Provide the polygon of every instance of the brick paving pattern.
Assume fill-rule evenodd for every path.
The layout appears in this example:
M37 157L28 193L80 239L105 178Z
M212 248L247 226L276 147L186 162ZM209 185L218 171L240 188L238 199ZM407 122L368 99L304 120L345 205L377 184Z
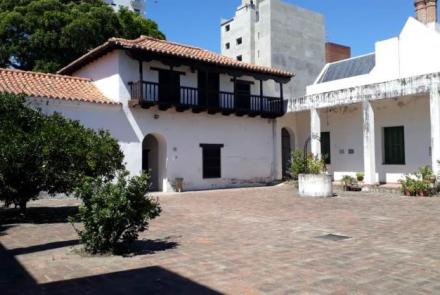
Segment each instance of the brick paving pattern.
M77 235L70 224L58 221L42 224L26 223L0 226L0 294L309 294L440 294L440 198L412 198L359 193L346 194L330 199L300 199L291 186L184 193L160 196L163 214L151 223L150 231L142 235L138 253L130 257L113 256L99 257L88 257L78 254ZM45 199L33 203L32 206L75 206L78 202L74 199ZM317 238L326 234L344 235L352 238L338 241Z

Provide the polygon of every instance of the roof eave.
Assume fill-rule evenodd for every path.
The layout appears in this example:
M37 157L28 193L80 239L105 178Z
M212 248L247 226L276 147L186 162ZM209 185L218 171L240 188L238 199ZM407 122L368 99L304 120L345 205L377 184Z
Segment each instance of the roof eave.
M90 51L86 54L74 61L58 71L57 74L70 75L77 71L83 67L104 55L116 49L137 50L141 49L134 46L122 45L115 39L111 39L99 47L98 47ZM201 62L222 67L233 69L246 73L262 74L278 78L291 80L295 75L295 73L288 72L282 73L272 73L261 70L247 69L240 68L233 65L225 65L220 63L198 60ZM171 54L162 53L151 50L152 52L166 56L176 57L175 55ZM181 55L181 59L182 58L190 60L192 59ZM143 49L142 50L147 51Z

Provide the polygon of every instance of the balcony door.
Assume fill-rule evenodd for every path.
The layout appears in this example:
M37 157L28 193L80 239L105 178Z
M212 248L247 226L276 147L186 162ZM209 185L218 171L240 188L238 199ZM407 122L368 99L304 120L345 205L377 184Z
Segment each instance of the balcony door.
M215 73L203 71L198 71L198 85L200 90L200 94L199 105L201 106L218 107L219 105L220 78L218 73Z
M239 109L246 109L246 110L250 109L250 105L251 87L251 83L247 81L245 81L237 80L235 85L236 97L236 107Z
M159 70L159 103L172 104L178 104L180 101L180 73L168 70Z

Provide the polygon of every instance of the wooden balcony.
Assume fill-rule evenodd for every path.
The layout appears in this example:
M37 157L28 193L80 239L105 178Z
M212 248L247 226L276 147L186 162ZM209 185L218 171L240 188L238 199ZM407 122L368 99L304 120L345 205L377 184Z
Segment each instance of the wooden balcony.
M140 81L130 83L131 97L132 101L138 102L141 107L148 108L156 106L161 110L166 110L173 107L180 112L190 110L195 113L205 112L212 114L220 113L224 115L229 115L234 114L238 116L246 116L253 117L260 116L264 118L274 118L282 116L285 112L284 102L282 98L265 96L251 95L248 93L235 93L231 92L215 91L197 88L162 84L152 82Z

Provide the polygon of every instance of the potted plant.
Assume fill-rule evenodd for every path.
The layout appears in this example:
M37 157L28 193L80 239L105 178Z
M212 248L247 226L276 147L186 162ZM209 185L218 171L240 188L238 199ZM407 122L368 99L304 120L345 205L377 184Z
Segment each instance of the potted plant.
M309 197L333 197L332 181L332 177L326 173L326 166L324 160L317 157L310 155L308 155L303 158L303 169L299 175L298 173L298 180L299 192L300 196Z
M359 182L363 182L364 180L364 175L365 177L364 173L360 172L358 173L356 173L356 177Z
M435 183L436 181L435 176L430 168L425 166L418 169L415 173L407 175L404 180L400 181L402 188L402 193L406 196L414 196L425 197L434 195L436 192Z
M406 196L414 196L416 191L415 186L415 182L410 176L406 176L405 179L406 180L400 180L400 181L402 188L402 193Z
M342 181L341 179L343 186L343 190L345 191L349 191L352 184L353 184L354 180L354 178L348 175L344 175L346 176L343 176Z

